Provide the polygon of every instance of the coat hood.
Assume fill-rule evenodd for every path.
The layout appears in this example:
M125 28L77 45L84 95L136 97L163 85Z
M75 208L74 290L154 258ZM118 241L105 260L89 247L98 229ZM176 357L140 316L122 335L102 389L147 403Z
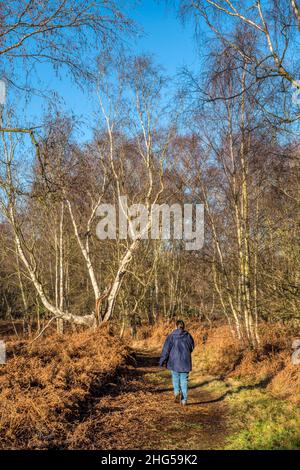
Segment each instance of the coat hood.
M186 330L178 329L174 330L171 334L171 335L178 336L184 336L189 334Z

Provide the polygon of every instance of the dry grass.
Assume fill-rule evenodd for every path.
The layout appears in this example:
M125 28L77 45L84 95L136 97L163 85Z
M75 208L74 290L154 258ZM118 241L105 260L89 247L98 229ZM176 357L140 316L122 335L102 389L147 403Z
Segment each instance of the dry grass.
M233 338L227 325L220 325L207 331L207 338L206 342L198 345L194 353L194 364L200 371L214 375L218 375L238 378L250 382L271 382L290 362L292 336L289 329L279 324L272 325L260 325L260 332L261 342L259 350L250 350L243 348L236 338ZM197 339L203 337L203 330L196 330L194 335L197 343ZM294 367L294 375L300 374L300 369Z
M132 340L131 344L134 349L135 347L139 348L141 347L147 349L160 349L165 341L166 337L174 328L174 322L162 321L152 326L147 325L143 325L138 331L138 337L136 340Z
M192 334L195 340L196 347L193 356L193 374L214 375L239 379L246 383L256 383L266 387L272 394L282 398L287 398L296 402L300 402L300 367L291 364L292 342L297 335L289 326L280 324L260 324L260 331L261 344L259 350L247 350L233 337L227 324L214 325L212 329L196 321L187 323L187 328ZM144 347L150 349L160 349L167 335L174 327L173 323L166 322L150 328L145 328L140 334L140 339L134 343L135 346Z
M268 390L274 395L283 399L287 399L295 403L300 404L300 367L291 364L289 357L283 369L275 376L268 387Z
M0 449L9 449L118 448L127 448L134 442L135 446L147 446L149 432L141 442L140 427L157 427L158 408L162 405L159 397L144 385L140 370L131 369L129 381L123 368L121 375L117 373L128 355L128 347L106 328L96 331L69 334L62 337L54 335L43 338L31 345L25 341L8 340L8 363L0 368ZM233 338L227 325L219 324L211 329L197 322L187 322L187 328L193 335L196 345L193 355L193 378L216 375L252 384L260 385L277 397L300 403L300 368L291 364L291 345L296 333L279 325L261 325L261 348L257 351L246 350ZM139 330L139 338L130 345L140 350L160 350L167 335L174 327L173 323L163 322L154 327L144 327ZM171 404L169 422L173 421ZM118 433L118 440L113 436ZM145 373L152 371L146 368ZM152 381L154 376L149 374Z
M194 367L200 372L211 375L225 375L229 373L239 359L241 352L240 344L233 338L227 325L220 325L211 329L203 330L203 328L197 329L193 333L196 345L194 353Z
M64 337L52 336L35 343L31 346L24 341L13 341L8 344L8 363L4 366L0 366L0 398L1 402L0 421L0 448L5 449L35 449L64 448L72 435L75 427L82 419L82 414L88 407L93 395L100 392L102 387L109 382L116 373L117 368L124 362L127 350L123 343L114 337L105 328L96 332L86 332L76 333Z

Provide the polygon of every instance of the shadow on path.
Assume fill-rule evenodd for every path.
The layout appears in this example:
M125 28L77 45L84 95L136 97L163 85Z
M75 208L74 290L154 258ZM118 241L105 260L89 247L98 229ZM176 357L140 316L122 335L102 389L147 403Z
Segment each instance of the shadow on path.
M261 389L266 388L269 383L271 382L272 378L272 376L271 376L255 384L247 385L243 385L233 389L227 391L222 395L216 398L212 399L208 401L201 401L194 403L190 403L190 405L199 405L207 403L215 403L223 401L229 396L237 394L244 390L250 390ZM219 379L214 379L217 380Z
M154 447L161 449L214 449L221 448L227 433L226 424L226 405L218 402L205 387L211 383L220 380L220 377L209 378L189 385L189 406L183 407L174 403L173 390L171 383L171 376L166 373L166 369L159 367L159 354L155 351L138 350L132 354L131 368L128 372L133 380L129 386L133 390L137 391L142 384L143 390L149 392L158 409L154 422L154 431L149 439Z
M104 388L98 389L96 383L90 393L88 402L82 406L78 433L84 429L87 434L92 447L96 449L125 449L198 450L218 449L223 448L229 431L227 423L227 404L219 396L217 400L206 387L219 378L207 378L192 384L189 389L189 406L184 407L175 403L171 383L171 378L165 369L158 367L159 357L158 352L151 350L132 350L127 362Z

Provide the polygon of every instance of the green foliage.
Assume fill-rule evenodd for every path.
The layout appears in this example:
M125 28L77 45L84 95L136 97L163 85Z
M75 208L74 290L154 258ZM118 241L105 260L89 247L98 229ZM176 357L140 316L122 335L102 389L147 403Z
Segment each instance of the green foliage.
M296 406L291 403L276 399L272 397L265 392L258 390L245 390L233 395L229 398L229 404L232 409L233 418L233 426L240 426L243 422L243 429L236 432L228 438L227 442L226 449L231 449L252 450L256 449L263 450L285 450L300 449L300 411Z

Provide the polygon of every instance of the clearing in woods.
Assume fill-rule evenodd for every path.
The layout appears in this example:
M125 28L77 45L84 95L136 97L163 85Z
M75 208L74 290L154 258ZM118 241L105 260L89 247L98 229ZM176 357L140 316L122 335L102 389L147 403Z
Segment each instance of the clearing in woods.
M156 351L139 350L134 352L134 359L131 365L127 366L125 373L118 384L110 384L104 395L97 399L89 413L91 439L95 448L116 449L161 449L166 450L183 449L190 450L219 449L223 447L229 431L227 421L227 408L222 395L213 393L206 388L217 379L213 378L196 378L191 374L189 397L189 404L185 407L174 403L170 376L170 372L157 366L159 357Z

